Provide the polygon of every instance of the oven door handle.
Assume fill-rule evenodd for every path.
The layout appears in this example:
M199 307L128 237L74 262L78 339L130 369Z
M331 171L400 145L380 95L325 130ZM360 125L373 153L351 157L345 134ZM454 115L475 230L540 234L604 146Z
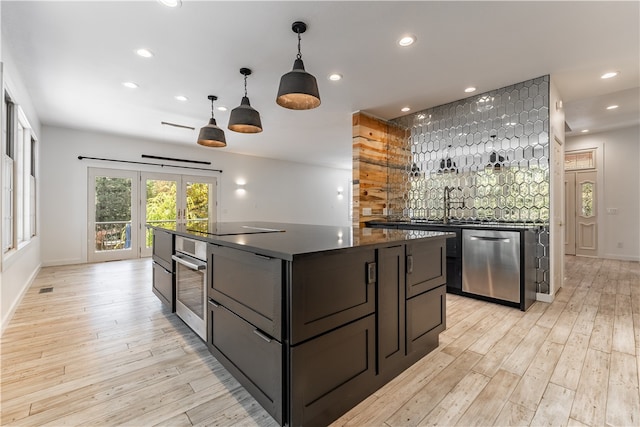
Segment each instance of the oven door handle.
M178 263L192 270L197 271L206 270L206 264L204 263L200 264L196 264L188 261L181 257L174 255L172 255L172 259Z

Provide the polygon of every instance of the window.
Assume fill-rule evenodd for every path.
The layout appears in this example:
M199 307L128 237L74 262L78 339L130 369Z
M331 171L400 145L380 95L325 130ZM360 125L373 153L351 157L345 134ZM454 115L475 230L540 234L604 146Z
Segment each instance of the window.
M18 249L36 235L36 198L37 142L33 135L29 123L21 109L9 96L5 94L5 113L3 117L4 140L3 167L4 172L2 193L3 201L2 245L4 254L13 249Z

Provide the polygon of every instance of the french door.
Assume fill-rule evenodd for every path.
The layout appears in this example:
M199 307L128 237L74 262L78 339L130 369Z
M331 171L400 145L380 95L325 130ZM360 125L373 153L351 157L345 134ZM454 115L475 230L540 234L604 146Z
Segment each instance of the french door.
M88 198L89 202L88 211L88 262L96 262L118 260L138 257L138 232L139 228L138 219L139 194L138 189L138 172L133 171L89 168Z
M209 177L172 174L145 173L141 174L141 184L146 190L146 195L142 198L141 225L145 230L145 238L141 245L140 252L141 256L151 256L152 247L152 238L151 231L145 225L160 226L171 229L175 229L177 225L184 225L188 229L206 231L209 223L216 222L217 181L215 177Z
M217 181L214 177L153 173L108 169L89 168L88 262L107 261L151 256L152 236L147 224L173 229L178 225L184 225L191 229L203 230L212 222L216 222Z

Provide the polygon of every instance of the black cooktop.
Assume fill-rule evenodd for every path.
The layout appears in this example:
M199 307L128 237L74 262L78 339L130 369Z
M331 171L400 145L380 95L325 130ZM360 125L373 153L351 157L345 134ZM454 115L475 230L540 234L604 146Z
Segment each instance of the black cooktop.
M186 230L190 232L196 232L214 236L224 236L248 234L275 233L282 232L286 230L271 228L261 227L243 224L227 223L214 223L212 224L205 224L205 226L200 225L199 227L187 227Z

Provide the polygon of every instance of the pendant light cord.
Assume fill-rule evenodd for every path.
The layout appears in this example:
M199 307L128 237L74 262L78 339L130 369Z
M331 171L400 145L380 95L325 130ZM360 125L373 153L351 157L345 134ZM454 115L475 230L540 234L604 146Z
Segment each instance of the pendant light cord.
M301 51L301 34L298 30L297 34L298 36L298 48L297 59L301 59L302 58Z
M245 73L244 78L244 96L247 97L247 76Z
M214 116L214 106L213 104L214 102L215 101L211 100L211 108L212 118L216 118Z

